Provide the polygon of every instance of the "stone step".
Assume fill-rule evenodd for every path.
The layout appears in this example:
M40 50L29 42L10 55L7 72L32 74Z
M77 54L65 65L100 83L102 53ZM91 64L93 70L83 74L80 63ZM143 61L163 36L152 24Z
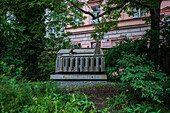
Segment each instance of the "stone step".
M107 74L52 74L51 76L50 74L50 79L59 80L107 80Z

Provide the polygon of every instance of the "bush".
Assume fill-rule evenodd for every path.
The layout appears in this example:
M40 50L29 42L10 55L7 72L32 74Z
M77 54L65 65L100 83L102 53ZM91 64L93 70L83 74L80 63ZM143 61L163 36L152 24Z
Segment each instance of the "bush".
M135 90L137 90L141 92L141 96L144 98L153 98L151 99L156 100L159 102L161 102L161 98L163 95L163 89L161 84L158 83L161 82L165 82L167 79L164 73L162 73L160 69L155 67L153 63L153 62L150 61L146 59L146 55L136 56L134 54L130 54L122 53L123 58L118 60L117 59L117 63L114 69L115 72L118 72L118 76L120 76L120 79L124 85L125 86L129 85Z
M108 81L115 82L120 82L120 77L122 77L115 74L116 73L115 70L116 70L115 67L108 67L107 66L106 71L108 75L107 77Z
M116 112L116 113L149 113L152 112L152 113L160 113L161 112L161 113L164 113L167 112L168 109L162 105L160 104L157 104L157 103L150 103L149 101L143 101L139 103L136 103L134 104L132 102L130 102L130 100L129 100L129 95L131 95L132 92L131 93L130 92L127 92L125 93L125 92L123 92L120 95L115 95L114 98L107 98L109 100L105 101L105 104L109 108L109 111L110 111L114 113ZM130 93L129 95L127 94Z
M55 86L58 85L51 82L35 82L35 83L19 81L17 79L18 76L21 76L21 73L22 69L20 68L18 69L16 74L18 75L13 78L9 77L11 76L6 76L7 73L10 74L10 70L6 73L1 73L0 78L0 109L2 113L9 112L41 112L46 113L53 112L57 112L61 113L62 112L71 113L76 112L89 113L89 112L93 113L97 112L96 108L94 108L94 103L88 101L87 99L88 99L86 95L81 96L79 93L70 94L66 89L61 89ZM3 61L1 64L3 68L11 68L9 67L5 67Z
M140 54L147 53L148 50L147 45L147 39L145 38L138 39L134 40L126 38L125 38L116 44L118 45L116 46L114 46L105 53L105 59L106 67L106 71L108 74L108 80L111 81L117 82L120 78L119 76L113 77L114 67L115 67L117 63L117 59L118 60L123 58L122 52L127 52L129 54L142 55Z
M65 39L61 38L51 37L51 38L47 40L46 49L45 51L41 52L40 56L39 57L39 63L38 68L39 66L39 72L37 77L36 78L36 79L41 80L49 80L50 76L49 78L50 74L55 73L56 60L57 56L57 52L61 49L67 49L71 48L70 41L71 40L66 41Z
M114 46L106 52L105 57L106 67L113 67L117 64L116 63L117 60L122 58L123 57L121 53L123 52L123 51L128 53L131 54L140 55L146 53L147 53L148 49L147 48L147 39L145 38L138 39L134 40L126 38L122 39L119 43L118 41L117 46Z

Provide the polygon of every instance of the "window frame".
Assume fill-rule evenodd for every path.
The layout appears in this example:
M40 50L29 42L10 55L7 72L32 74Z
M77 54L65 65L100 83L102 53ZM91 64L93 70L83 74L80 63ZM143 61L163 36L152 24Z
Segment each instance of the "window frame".
M141 10L141 8L137 9L138 8L134 8L133 11L136 13L133 14L133 18L137 18L146 17L146 11L145 10Z
M73 11L72 15L73 13L73 20L74 22L77 26L81 26L82 24L82 13L78 10L76 10L76 12L81 13L81 17L79 18L75 17L74 15L75 13ZM76 21L77 20L79 21ZM79 24L80 22L80 25Z
M54 37L52 36L56 37L56 28L50 28L50 38Z
M91 48L96 48L96 42L90 42L91 46ZM99 46L101 49L101 41L99 41Z
M94 5L96 6L91 6L91 13L96 16L100 15L101 13L101 6L99 5ZM91 17L91 24L99 24L101 20L101 17L96 19L93 19L93 17ZM100 7L95 9L100 9L98 10L93 12L93 9L92 11L93 7ZM97 14L94 14L95 13Z

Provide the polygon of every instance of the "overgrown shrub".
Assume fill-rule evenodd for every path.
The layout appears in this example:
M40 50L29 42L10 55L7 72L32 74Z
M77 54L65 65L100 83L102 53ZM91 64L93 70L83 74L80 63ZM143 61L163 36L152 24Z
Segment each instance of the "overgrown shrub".
M137 90L141 92L142 94L140 95L144 98L151 98L154 100L158 100L156 101L161 102L161 98L163 95L163 89L161 84L158 83L161 82L165 82L167 79L164 73L162 73L160 69L155 67L153 63L153 62L150 61L146 59L146 55L136 56L134 54L130 54L122 53L123 57L122 59L117 60L117 63L114 69L115 72L118 72L118 76L120 76L120 79L124 85L125 86L129 85L135 90ZM123 70L120 70L121 69Z
M129 95L133 95L132 92L123 92L119 95L115 95L114 98L106 98L109 100L105 101L105 105L110 109L108 110L114 113L151 113L149 112L156 113L163 113L167 112L167 108L164 106L160 104L154 103L152 103L148 101L144 101L137 103L133 104L129 98ZM128 94L129 93L131 94Z
M114 46L106 52L105 57L106 67L113 67L117 64L116 63L117 60L122 58L123 57L121 53L124 52L122 51L129 53L127 54L131 54L140 55L146 53L148 49L147 48L147 39L143 38L139 39L134 39L136 40L133 39L126 38L122 39L119 43L118 41L117 46Z
M108 80L111 81L115 81L115 82L121 78L119 76L113 77L113 75L112 74L117 63L117 59L118 60L123 58L122 52L127 52L129 54L142 55L140 54L147 53L148 50L147 45L147 39L145 38L137 39L133 40L133 39L124 38L124 39L117 43L117 46L114 46L105 53L105 59L106 67L106 71L108 74Z
M36 83L19 81L17 79L18 76L21 76L21 68L19 68L16 74L18 75L13 78L10 77L12 76L7 76L7 73L10 74L10 70L6 73L1 73L0 78L0 109L2 113L9 112L41 112L46 113L53 112L64 113L62 112L71 113L77 112L86 113L93 113L97 112L96 108L94 107L94 103L88 101L86 95L83 95L83 96L78 93L70 94L67 90L56 87L58 85L51 82L34 82ZM11 67L1 66L4 68L9 68ZM0 65L4 65L3 61Z
M47 42L45 51L41 52L40 56L39 57L39 66L38 64L39 70L39 74L36 78L36 79L41 80L48 80L50 77L49 78L50 74L55 73L55 67L56 63L57 53L60 49L67 49L71 48L70 40L66 40L62 38L51 37L50 39L47 39Z

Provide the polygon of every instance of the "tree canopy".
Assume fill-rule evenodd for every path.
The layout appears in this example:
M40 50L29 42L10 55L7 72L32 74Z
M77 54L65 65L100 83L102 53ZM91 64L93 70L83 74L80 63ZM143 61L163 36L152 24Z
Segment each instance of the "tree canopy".
M72 14L71 16L69 12L76 12L75 8L71 7L68 7L71 3L60 0L45 0L41 1L37 0L1 0L0 3L0 40L1 38L0 49L1 53L0 54L0 58L2 61L9 62L11 66L11 64L15 64L16 66L20 66L24 67L24 71L25 75L30 78L33 77L38 74L39 71L38 66L39 62L38 59L42 51L46 50L49 44L53 45L57 43L61 43L64 37L68 37L66 36L71 33L69 33L64 31L64 28L69 25L76 27L78 25L74 22ZM45 37L47 31L48 33L51 28L55 28L56 36L60 38L61 39L57 39L51 38L52 34L49 35L49 37ZM78 15L80 14L76 13L74 14ZM61 44L59 45L62 46Z
M101 17L103 18L99 24L100 25L95 26L95 32L91 35L94 37L96 37L103 38L104 34L105 33L113 29L117 29L118 22L117 21L118 18L121 17L121 12L123 11L130 15L129 16L134 14L133 8L135 8L140 9L138 8L145 9L149 14L150 12L150 16L145 18L145 21L146 19L147 23L150 23L151 27L150 33L147 33L152 35L148 36L150 40L150 53L153 55L158 56L158 47L160 43L160 25L161 19L160 12L160 8L162 1L163 0L107 0L105 1L101 0L97 1L103 8L103 13L100 14L96 16L92 12L88 11L85 10L78 5L79 1L77 0L68 0L70 3L80 11L93 17L93 19L95 19ZM86 3L84 3L84 5L89 5ZM99 35L99 36L96 34L97 32Z
M0 0L0 40L1 38L0 47L0 59L6 62L10 62L10 64L14 64L17 66L23 66L25 74L31 77L38 74L39 71L38 66L39 62L38 57L39 59L41 53L48 48L49 44L55 49L60 48L63 44L59 46L54 46L58 43L63 43L63 38L71 34L69 32L65 32L65 28L69 25L73 26L75 28L82 23L74 21L77 18L81 19L85 19L85 17L82 18L82 12L91 15L93 19L97 18L102 17L101 22L95 26L95 30L92 34L92 38L103 38L104 34L105 33L113 29L116 29L118 24L117 20L121 15L119 14L123 11L126 12L130 15L133 15L133 10L128 10L134 8L140 8L144 9L149 12L151 16L149 17L151 24L151 29L154 34L152 37L149 37L151 41L150 46L151 44L151 53L157 55L158 53L159 38L160 32L160 7L162 0L107 0L104 5L102 0L98 1L103 8L103 13L96 16L89 12L83 9L82 7L89 4L87 2L83 3L80 3L79 0L45 0L41 1L37 0ZM60 40L53 38L52 33L46 38L46 32L48 32L55 27L55 34Z

